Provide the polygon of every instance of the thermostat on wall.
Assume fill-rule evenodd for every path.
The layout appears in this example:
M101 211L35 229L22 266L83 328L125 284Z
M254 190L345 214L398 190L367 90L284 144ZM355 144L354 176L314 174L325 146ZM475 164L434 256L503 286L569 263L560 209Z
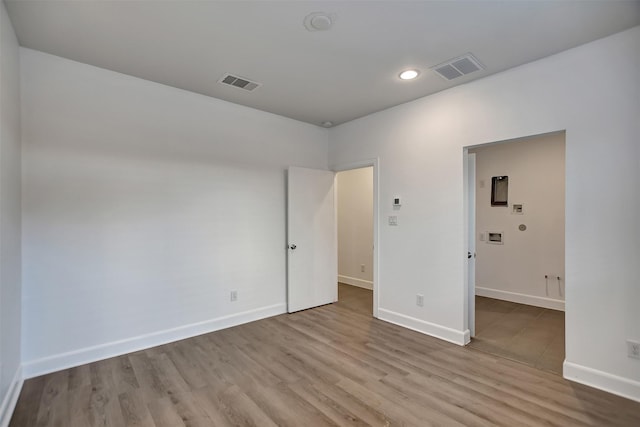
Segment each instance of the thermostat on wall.
M401 207L401 200L399 196L395 196L393 199L393 206L399 207L400 205Z

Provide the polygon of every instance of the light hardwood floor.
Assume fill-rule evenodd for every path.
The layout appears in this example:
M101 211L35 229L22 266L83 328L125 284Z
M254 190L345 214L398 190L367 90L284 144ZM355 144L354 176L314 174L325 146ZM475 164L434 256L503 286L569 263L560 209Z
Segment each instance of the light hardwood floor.
M340 303L288 315L282 315L154 348L54 373L26 381L10 426L309 426L342 425L472 426L479 425L530 426L548 425L640 426L640 404L564 380L560 376L479 351L453 345L370 317L370 292L340 285Z

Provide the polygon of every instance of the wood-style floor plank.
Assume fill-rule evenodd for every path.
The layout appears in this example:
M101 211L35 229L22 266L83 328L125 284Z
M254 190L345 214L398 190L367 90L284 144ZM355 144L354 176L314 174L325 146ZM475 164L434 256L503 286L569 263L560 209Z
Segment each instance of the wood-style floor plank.
M481 351L457 346L371 318L371 291L341 285L338 303L288 315L283 315L26 380L10 425L15 427L48 426L135 426L148 427L171 426L420 426L640 426L640 403L625 399L564 380L561 376Z

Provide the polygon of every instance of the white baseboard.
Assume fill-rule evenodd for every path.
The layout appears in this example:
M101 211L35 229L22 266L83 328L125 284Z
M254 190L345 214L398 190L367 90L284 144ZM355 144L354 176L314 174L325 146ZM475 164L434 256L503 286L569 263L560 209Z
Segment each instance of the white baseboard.
M476 286L475 291L476 296L486 297L524 304L545 308L563 311L565 310L565 302L561 300L518 293L481 287Z
M471 342L471 337L469 328L468 330L467 328L464 332L463 341L465 346Z
M563 364L563 378L592 387L620 396L640 402L640 382L576 364L565 361Z
M378 319L386 321L418 332L462 346L468 343L470 339L470 334L469 330L461 331L439 325L405 315L381 308L378 311Z
M22 375L22 367L19 367L16 371L13 379L6 394L2 400L0 408L0 427L7 427L9 424L15 408L24 381Z
M49 373L141 350L211 332L285 313L287 308L285 303L273 305L191 324L117 341L58 354L35 360L24 362L23 367L24 378L30 378Z
M373 288L373 282L348 276L338 275L338 282L339 282L350 285L360 287L365 289L372 290Z

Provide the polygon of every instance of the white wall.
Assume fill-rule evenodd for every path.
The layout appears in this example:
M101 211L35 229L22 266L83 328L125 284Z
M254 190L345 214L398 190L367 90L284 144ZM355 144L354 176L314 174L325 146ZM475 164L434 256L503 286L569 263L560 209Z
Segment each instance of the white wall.
M565 209L565 133L554 133L506 143L488 145L470 150L476 154L476 295L485 296L549 308L564 309L564 247L565 229L564 225ZM508 175L508 206L491 206L492 177ZM503 232L503 245L491 244L485 234L491 231ZM513 204L523 204L523 215L513 214ZM521 232L518 227L522 223L528 228ZM482 233L486 236L483 242L479 239ZM545 275L549 277L547 286ZM559 287L557 277L561 278Z
M463 147L566 129L566 351L565 376L640 400L640 361L626 357L626 338L640 339L640 287L637 282L640 275L640 224L636 218L640 207L640 158L638 138L640 131L640 26L626 31L511 70L338 126L330 131L330 165L378 157L380 189L379 277L380 317L461 343L466 329L464 275L466 255L463 185ZM396 228L386 225L386 217L391 213L390 200L397 193L404 197ZM425 294L424 308L415 305L415 295Z
M20 178L21 153L20 146L20 96L19 53L17 40L3 2L0 2L0 425L6 425L13 409L21 384L20 364L21 360L20 345L21 323L21 239L20 235L21 223Z
M366 167L337 173L336 185L337 189L338 267L338 278L340 282L372 290L373 280L373 167Z
M327 168L327 129L26 49L21 49L24 159L23 187L24 363L26 377L283 312L286 303L285 170L288 165ZM229 291L238 290L238 302L229 302Z

